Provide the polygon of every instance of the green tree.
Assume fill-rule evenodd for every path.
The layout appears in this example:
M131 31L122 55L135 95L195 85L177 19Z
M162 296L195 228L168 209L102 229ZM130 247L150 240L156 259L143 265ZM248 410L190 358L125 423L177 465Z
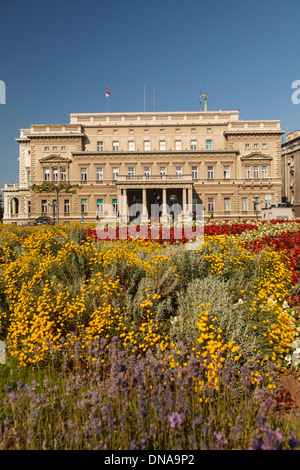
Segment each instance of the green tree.
M43 183L39 185L35 184L32 185L30 189L35 192L38 193L48 192L49 193L55 193L56 197L55 202L56 200L57 214L57 224L59 224L59 204L58 204L60 192L61 193L76 194L77 188L78 190L82 187L77 184L73 184L65 182L56 183L52 182L43 182Z

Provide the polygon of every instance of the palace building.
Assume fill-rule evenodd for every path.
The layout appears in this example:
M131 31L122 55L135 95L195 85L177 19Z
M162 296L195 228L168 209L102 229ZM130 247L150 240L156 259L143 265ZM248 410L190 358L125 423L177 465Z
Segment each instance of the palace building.
M238 111L200 111L194 112L70 113L70 123L35 125L20 130L20 136L16 139L19 144L19 184L6 184L4 188L4 223L26 224L41 216L59 217L60 224L75 220L93 223L105 217L117 215L128 221L135 214L129 212L134 204L143 204L145 215L151 216L151 206L157 204L160 208L160 215L164 215L164 206L184 208L186 203L194 215L196 204L203 204L205 218L225 219L254 218L260 216L261 209L267 204L280 204L282 196L281 136L283 132L279 120L240 120ZM80 187L75 194L60 192L58 199L55 192L36 193L31 190L31 184L67 182Z

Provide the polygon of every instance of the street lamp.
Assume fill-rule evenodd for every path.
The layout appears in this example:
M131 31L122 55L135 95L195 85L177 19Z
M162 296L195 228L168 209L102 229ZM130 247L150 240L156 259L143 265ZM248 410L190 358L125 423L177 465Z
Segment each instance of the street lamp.
M53 221L55 226L55 214L58 201L57 199L53 199L53 203L51 204L48 199L48 205L53 208Z
M260 202L259 200L259 197L257 196L255 196L252 200L252 201L254 204L254 209L256 213L256 219L258 219L258 207L260 203L261 201L262 203L262 198Z

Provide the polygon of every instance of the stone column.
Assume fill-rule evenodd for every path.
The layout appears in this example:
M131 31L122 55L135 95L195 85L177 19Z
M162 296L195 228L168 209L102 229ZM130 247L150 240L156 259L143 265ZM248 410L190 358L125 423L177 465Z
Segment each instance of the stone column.
M123 189L122 202L122 221L125 223L127 223L128 219L128 215L127 198L127 189L125 188Z
M184 220L184 218L186 215L186 188L183 188L182 191L182 220Z
M148 221L147 201L147 190L148 189L144 188L142 190L142 203L143 207L142 211L141 218L142 223L147 223Z
M167 204L167 190L168 189L164 188L162 190L162 196L163 194L162 201L162 222L164 223L168 221Z

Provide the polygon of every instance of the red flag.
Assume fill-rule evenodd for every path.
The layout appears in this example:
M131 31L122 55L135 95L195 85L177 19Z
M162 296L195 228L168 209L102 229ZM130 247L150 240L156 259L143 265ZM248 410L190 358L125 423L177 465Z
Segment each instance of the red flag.
M111 93L107 90L109 89L106 89L106 97L108 98L110 94Z

